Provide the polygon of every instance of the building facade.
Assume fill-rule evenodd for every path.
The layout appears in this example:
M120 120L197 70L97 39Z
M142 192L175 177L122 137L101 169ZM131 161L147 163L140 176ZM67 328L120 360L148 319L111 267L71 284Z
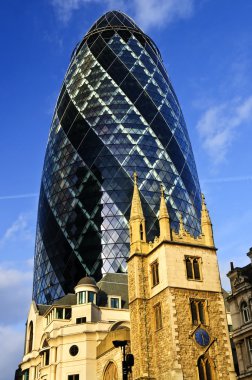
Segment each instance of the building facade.
M160 183L163 183L172 227L178 231L181 214L186 231L195 236L200 235L201 201L200 188L190 140L180 106L156 44L130 18L121 12L111 11L102 16L91 28L74 51L58 98L48 140L42 177L38 213L34 269L33 298L38 304L48 304L72 291L81 277L88 275L99 281L103 274L110 272L125 272L129 248L128 225L131 196L133 188L132 174L136 170L139 175L139 189L146 220L146 234L150 240L158 233L158 208Z
M202 233L197 239L186 231L181 218L179 232L172 230L163 191L162 192L159 213L160 234L151 242L147 242L145 220L140 195L135 178L134 190L130 218L130 253L128 261L128 274L106 274L101 281L96 284L94 280L88 277L81 279L75 288L75 294L69 294L56 301L51 305L37 305L33 300L28 318L26 331L25 354L21 364L22 380L118 380L122 378L122 353L115 341L126 345L126 354L133 353L135 361L132 371L124 379L135 380L236 380L233 364L226 317L210 218L203 198L201 223Z
M238 365L239 367L239 379L252 379L252 264L250 263L244 267L234 267L233 263L231 263L231 269L227 275L229 277L231 285L231 294L227 299L229 303L233 326L232 338L236 348ZM247 255L252 262L252 247Z
M171 229L169 214L167 210L163 189L161 198L159 215L160 235L151 242L147 242L145 230L145 220L138 188L135 182L130 221L130 255L128 261L129 293L129 301L131 332L131 349L135 357L135 365L133 369L133 380L153 379L164 380L170 379L175 380L191 379L197 380L237 379L234 369L225 309L210 218L203 198L202 202L201 235L196 238L185 230L182 217L178 233Z
M21 365L22 380L118 380L122 377L121 358L121 351L113 346L113 340L125 340L130 342L130 329L128 305L128 283L126 274L107 274L97 285L94 280L88 277L82 278L76 286L74 294L69 294L56 301L53 305L40 305L32 302L27 320L25 350Z

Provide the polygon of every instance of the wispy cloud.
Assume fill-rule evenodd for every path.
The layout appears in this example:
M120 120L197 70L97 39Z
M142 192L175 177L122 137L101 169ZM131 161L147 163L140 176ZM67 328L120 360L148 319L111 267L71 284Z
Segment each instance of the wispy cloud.
M0 200L7 200L16 199L29 198L38 197L39 194L37 193L27 193L23 194L18 194L8 195L4 195L0 196Z
M196 126L202 140L204 149L206 150L212 161L215 166L219 164L225 160L229 149L233 141L238 127L252 119L252 96L249 97L240 101L234 100L215 106L213 106L206 110L198 122Z
M8 227L0 239L0 248L4 246L6 243L14 240L17 241L17 240L22 241L33 240L34 238L34 233L29 223L31 215L29 214L22 214L17 217L17 219L10 225L12 226Z
M252 181L252 175L248 175L246 176L227 177L219 177L207 178L203 178L201 181L201 183L224 183L237 182Z
M94 2L104 5L106 9L119 9L130 13L135 20L140 24L140 26L146 30L152 27L160 27L166 24L166 25L178 19L182 19L190 17L193 13L194 5L194 0L158 0L160 1L152 0L133 0L129 2L125 0L50 0L56 12L58 17L63 23L67 23L71 19L73 12L83 7L89 3Z

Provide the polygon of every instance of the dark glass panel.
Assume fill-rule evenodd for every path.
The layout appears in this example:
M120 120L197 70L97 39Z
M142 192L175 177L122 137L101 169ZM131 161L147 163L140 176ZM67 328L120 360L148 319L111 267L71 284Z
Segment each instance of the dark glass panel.
M135 105L136 107L148 123L150 123L154 118L157 113L157 110L155 106L149 97L143 92L140 96L135 103Z
M107 71L109 75L113 78L116 83L119 84L124 80L128 73L129 73L127 69L121 62L117 57L112 64L108 69Z

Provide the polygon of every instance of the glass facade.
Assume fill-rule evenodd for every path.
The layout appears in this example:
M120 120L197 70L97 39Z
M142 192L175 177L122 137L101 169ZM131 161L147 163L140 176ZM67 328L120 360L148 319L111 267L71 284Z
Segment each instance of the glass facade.
M196 237L200 232L201 198L197 172L188 133L180 106L162 61L160 53L153 41L125 14L115 11L107 13L96 22L74 50L56 106L50 131L43 170L39 204L36 241L33 297L37 303L49 303L69 292L73 292L73 288L82 276L87 275L99 280L104 272L126 272L126 260L129 249L128 221L133 190L133 172L137 171L139 188L146 220L148 240L158 234L157 217L160 199L160 183L164 186L165 194L173 228L178 229L180 215L182 214L185 228Z

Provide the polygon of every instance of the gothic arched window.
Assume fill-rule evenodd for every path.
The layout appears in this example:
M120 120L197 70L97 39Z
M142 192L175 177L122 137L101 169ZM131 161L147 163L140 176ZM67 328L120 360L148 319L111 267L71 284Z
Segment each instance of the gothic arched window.
M114 362L109 362L104 373L103 380L118 380L118 373L117 368Z
M205 355L202 355L198 360L198 368L199 380L214 380L216 379L215 374L214 365L212 360L209 356Z
M186 258L185 256L186 269L187 275L187 279L192 280L201 280L201 270L200 266L201 262L201 259L198 257L187 256Z

